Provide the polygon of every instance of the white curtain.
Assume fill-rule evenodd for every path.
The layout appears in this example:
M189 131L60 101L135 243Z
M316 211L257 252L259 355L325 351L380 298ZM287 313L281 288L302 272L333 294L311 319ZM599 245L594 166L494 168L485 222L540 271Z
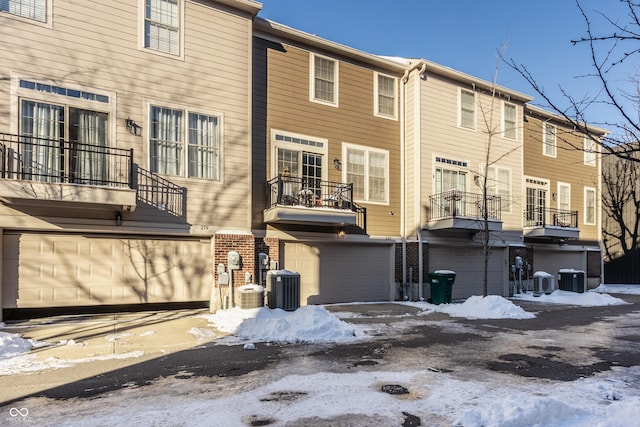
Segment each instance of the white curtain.
M77 122L72 124L78 127L77 142L81 145L77 145L74 150L75 152L73 169L75 173L75 179L77 183L92 184L102 184L106 182L107 178L106 150L107 142L107 114L85 110L81 110L77 113ZM72 113L72 117L76 116Z
M152 172L169 175L182 175L183 171L182 158L183 160L182 124L182 111L156 107L152 107L151 140L151 166Z
M29 101L23 101L22 108L22 132L24 146L22 156L25 179L47 182L60 182L62 149L60 140L65 136L61 134L62 123L64 115L64 107Z
M218 119L215 117L206 116L195 114L189 114L189 176L193 177L211 179L218 179L219 148L218 135Z

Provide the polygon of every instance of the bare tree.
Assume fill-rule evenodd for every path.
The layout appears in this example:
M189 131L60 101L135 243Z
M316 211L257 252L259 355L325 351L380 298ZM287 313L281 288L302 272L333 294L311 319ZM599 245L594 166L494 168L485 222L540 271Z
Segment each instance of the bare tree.
M584 45L588 46L592 71L581 77L594 79L600 88L596 95L579 97L569 93L561 87L561 99L554 99L549 95L524 64L518 63L513 59L504 59L506 63L523 77L541 98L548 108L560 115L578 131L586 133L600 144L604 155L613 155L636 162L640 159L632 154L640 150L640 124L639 117L640 93L637 79L633 76L620 76L624 71L624 67L640 58L640 4L632 0L619 0L619 10L610 9L607 13L585 10L580 0L576 0L577 10L585 22L586 35L570 41L574 45ZM587 119L591 106L604 106L618 117L617 121L609 120L601 121ZM604 127L612 132L601 138L586 123ZM614 18L619 12L626 18L621 20ZM601 25L605 28L604 33L597 29ZM574 147L580 150L584 147ZM621 146L625 148L614 149Z

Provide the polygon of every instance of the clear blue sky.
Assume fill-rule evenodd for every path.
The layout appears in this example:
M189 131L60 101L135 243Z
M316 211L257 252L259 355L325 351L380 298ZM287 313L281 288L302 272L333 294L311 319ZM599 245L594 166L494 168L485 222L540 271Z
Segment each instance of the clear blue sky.
M595 96L600 89L593 79L584 76L592 71L588 46L574 46L570 41L586 35L586 25L574 0L396 0L262 0L263 8L259 16L372 54L423 58L489 81L493 79L497 63L497 53L502 45L506 44L505 56L525 65L543 88L561 103L565 103L557 87L561 86L575 97ZM525 80L504 64L499 64L497 83L535 97L533 103L546 108L543 102ZM595 18L599 17L598 12L625 19L619 0L581 0L584 10ZM590 114L589 121L601 123L606 111L599 107ZM606 120L617 120L612 116Z

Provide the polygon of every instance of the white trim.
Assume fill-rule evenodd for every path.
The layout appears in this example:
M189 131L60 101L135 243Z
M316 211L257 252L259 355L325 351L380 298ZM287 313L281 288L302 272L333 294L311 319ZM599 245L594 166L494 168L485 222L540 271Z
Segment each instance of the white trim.
M279 171L277 169L277 149L282 148L292 150L305 151L323 155L325 160L322 166L322 180L325 180L328 173L328 164L329 160L328 153L328 139L291 132L272 128L270 131L271 153L270 177L274 177L278 175ZM281 135L293 138L297 138L324 143L322 147L316 147L294 143L286 141L276 141L276 135Z
M339 107L339 62L337 59L322 55L310 52L309 59L310 57L309 82L309 101L316 103L333 107ZM334 98L333 102L315 98L315 58L317 57L322 58L333 62L334 66Z
M561 206L561 188L567 188L568 192L568 201L569 205L566 209L567 210L571 210L571 185L570 183L562 182L558 181L557 184L557 201L556 199L558 209L565 209L563 208Z
M373 72L374 98L374 116L386 119L398 121L398 79L395 77L390 75L377 72ZM380 76L388 78L393 80L394 84L394 111L393 115L386 114L379 111L379 78Z
M461 129L472 131L477 131L477 113L478 101L476 92L472 90L464 89L461 87L457 87L457 96L458 100L457 105L457 127ZM473 121L473 127L471 128L462 125L462 91L473 95L474 100Z
M518 106L514 103L502 100L502 104L501 113L502 114L501 123L501 132L503 139L514 141L518 141L519 132L518 131ZM514 107L514 126L513 130L515 133L515 137L513 138L506 136L506 108L507 104Z
M389 160L389 150L380 149L356 144L344 142L342 144L342 157L343 161L342 176L342 181L347 183L347 165L348 161L347 150L349 149L365 151L365 187L364 189L365 199L356 199L354 196L354 200L370 204L385 205L389 205L389 183L390 179ZM369 176L369 153L377 153L384 154L385 158L385 201L368 200Z
M542 135L542 154L545 156L555 158L557 157L557 151L558 129L556 125L550 124L546 122L543 122ZM547 154L546 148L552 146L546 142L547 134L547 126L552 126L555 130L554 134L555 138L555 141L553 145L553 154Z
M183 61L185 60L184 56L185 14L185 0L178 0L179 22L179 40L178 45L179 53L176 55L169 53L145 47L145 22L146 0L138 0L138 50L144 52L169 58Z
M177 110L181 110L184 114L182 132L182 138L184 146L183 163L183 173L180 175L168 175L155 172L161 176L166 176L210 183L224 183L224 154L225 136L224 125L225 119L224 114L203 108L197 107L190 107L183 104L161 101L145 99L144 104L144 120L145 126L143 126L143 153L144 159L143 163L146 169L151 170L150 163L150 133L151 122L150 117L151 107L167 108ZM195 177L189 177L188 162L189 161L188 154L189 145L188 136L188 117L190 113L204 115L218 118L219 155L218 174L218 178L214 179Z
M597 210L598 206L597 199L597 193L596 188L592 187L585 186L583 194L584 195L583 208L583 224L592 226L597 224L598 220L598 214ZM587 193L591 191L593 192L594 220L593 222L587 222Z
M585 136L583 139L584 159L584 165L592 167L595 167L597 162L596 160L597 156L597 145L596 141ZM587 146L588 142L590 142L594 145L591 147ZM593 155L591 159L587 159L589 155Z
M45 0L45 21L41 21L31 18L19 15L13 14L9 12L4 12L0 11L0 19L3 18L14 19L22 22L31 24L46 28L53 29L53 0ZM1 27L5 25L0 24Z
M495 169L496 179L496 191L499 181L499 171L508 171L509 177L508 187L509 192L508 196L509 198L507 207L509 209L502 209L504 205L503 201L501 201L501 208L501 212L509 214L512 213L512 205L514 204L513 191L513 168L494 164L488 167L484 167L485 174L489 175L489 170L493 168ZM493 194L501 196L497 190L496 193L491 193L487 192L487 194Z

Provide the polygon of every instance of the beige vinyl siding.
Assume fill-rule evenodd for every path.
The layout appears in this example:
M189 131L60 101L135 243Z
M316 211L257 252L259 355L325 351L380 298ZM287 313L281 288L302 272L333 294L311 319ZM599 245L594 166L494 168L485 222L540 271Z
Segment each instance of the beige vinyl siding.
M49 233L7 232L3 237L3 278L5 308L47 307L174 302L205 301L209 299L211 286L211 266L210 241L193 239L131 238L119 238L107 236Z
M427 207L429 202L429 196L435 192L435 186L433 178L434 170L434 156L444 157L453 160L468 162L466 186L467 192L481 194L482 190L474 184L473 175L482 175L485 167L485 148L488 138L482 115L483 108L488 117L492 98L487 94L476 92L476 100L482 103L483 107L476 106L476 131L457 127L459 87L465 87L456 82L431 74L427 79L420 82L423 86L421 103L422 113L422 145L423 149L421 157L422 171L422 202ZM516 230L522 228L522 144L520 134L517 141L503 139L499 133L501 116L501 99L495 98L493 105L493 119L498 131L492 138L491 160L501 159L494 165L511 171L511 212L502 212L503 230ZM522 106L516 105L517 126L521 126ZM423 225L428 219L424 209Z
M249 228L248 218L250 182L249 169L249 110L251 21L246 17L203 3L187 1L185 5L184 60L156 54L150 51L138 49L138 2L115 2L108 0L81 2L55 0L53 16L53 30L0 17L3 41L0 47L0 57L11 59L0 64L0 93L10 94L8 77L12 72L35 78L54 79L61 84L67 83L113 92L117 110L115 117L110 116L110 123L117 123L116 134L110 134L110 145L122 148L133 148L135 162L148 169L148 116L145 112L146 102L187 107L196 112L223 114L222 178L219 182L166 176L170 181L187 188L188 203L186 221L195 224L209 224L221 227ZM127 218L138 221L162 221L163 216L144 207ZM142 135L136 137L125 131L124 120L128 116L142 127ZM3 131L9 131L9 120L18 121L8 110L0 110L0 126ZM17 108L2 102L1 109ZM2 207L0 216L7 210Z
M374 116L373 111L374 100L372 82L375 71L340 60L338 86L339 107L328 106L309 101L309 51L288 45L280 49L268 49L268 75L267 79L268 97L267 130L274 129L328 139L327 173L329 181L342 182L342 172L335 169L332 163L333 158L341 159L344 169L345 161L342 157L342 144L346 143L387 150L389 158L389 204L359 203L367 208L367 231L369 235L400 236L400 132L399 121ZM270 179L271 147L267 149L266 179Z
M601 215L596 206L596 225L584 225L584 187L591 187L598 190L598 167L584 165L584 153L581 149L584 143L583 136L569 131L556 122L557 130L557 156L554 158L542 155L542 134L543 122L539 118L528 116L528 121L525 125L524 168L526 176L533 176L548 179L550 183L550 193L557 192L557 182L569 183L571 187L570 207L571 211L578 211L578 226L580 230L580 240L589 240L594 241L599 239L598 227ZM557 208L557 201L550 200L551 207ZM597 193L596 200L601 196ZM597 162L601 161L597 158Z

